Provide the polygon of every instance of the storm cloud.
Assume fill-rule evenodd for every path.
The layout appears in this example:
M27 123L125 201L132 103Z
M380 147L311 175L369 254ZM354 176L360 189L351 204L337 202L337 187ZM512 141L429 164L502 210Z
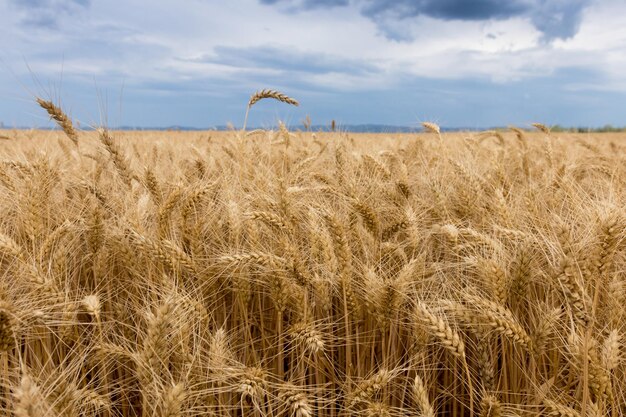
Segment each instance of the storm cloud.
M411 40L411 35L401 27L407 20L419 16L426 16L437 19L446 20L477 21L484 20L501 20L517 17L528 18L537 30L541 32L543 41L572 38L578 31L584 9L591 0L513 0L509 1L491 0L351 0L325 0L321 1L303 0L259 0L262 4L279 6L291 12L299 10L309 10L317 8L356 6L363 15L375 22L384 34L389 38L397 40Z

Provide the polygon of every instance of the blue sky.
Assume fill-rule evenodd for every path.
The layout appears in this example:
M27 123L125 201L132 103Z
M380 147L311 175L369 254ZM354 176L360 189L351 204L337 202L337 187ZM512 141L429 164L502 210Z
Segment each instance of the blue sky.
M249 95L260 88L275 88L301 101L298 108L261 100L251 111L249 126L273 126L279 119L296 125L309 114L314 124L327 124L334 118L339 124L383 124L416 126L422 121L434 121L445 127L527 126L531 122L577 126L626 125L626 1L617 0L151 0L0 0L0 120L7 126L50 126L45 114L33 104L35 95L56 100L82 125L182 126L207 127L231 123L240 127Z

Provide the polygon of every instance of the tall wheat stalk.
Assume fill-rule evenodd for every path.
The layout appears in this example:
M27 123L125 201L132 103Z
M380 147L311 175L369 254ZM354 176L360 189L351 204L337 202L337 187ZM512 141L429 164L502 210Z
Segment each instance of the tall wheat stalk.
M258 91L251 96L247 105L243 126L242 130L246 130L248 116L250 109L254 104L263 99L270 98L295 106L299 106L299 102L296 100L278 91L269 89L265 89Z

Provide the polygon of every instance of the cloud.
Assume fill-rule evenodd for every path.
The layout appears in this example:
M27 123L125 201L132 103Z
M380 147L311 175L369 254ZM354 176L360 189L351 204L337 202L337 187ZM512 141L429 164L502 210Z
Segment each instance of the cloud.
M10 0L11 5L15 7L20 13L21 23L27 26L54 30L59 28L59 21L63 16L72 15L90 7L92 0Z
M21 8L29 10L45 10L68 11L76 7L89 7L91 3L91 0L11 0L11 3Z
M260 106L251 116L251 126L308 113L314 121L335 119L351 123L367 122L397 124L434 119L448 126L484 126L542 120L557 123L618 123L626 91L624 46L626 42L626 5L624 0L437 0L240 0L236 6L210 0L155 0L148 11L144 0L0 0L0 16L8 16L0 27L0 117L6 124L37 125L48 120L32 103L30 90L41 95L57 88L69 111L85 121L98 120L98 91L110 94L111 108L123 89L123 123L137 125L182 124L202 126L240 120L250 93L261 88L274 88L300 99L302 107ZM566 42L558 40L577 34Z
M354 75L361 75L379 71L375 66L361 60L354 60L320 52L308 52L285 47L271 46L238 47L224 46L215 46L213 50L213 54L187 59L187 61L225 65L244 69L267 70L274 70L282 72L292 72L317 74L340 73L346 73Z
M504 2L497 0L408 0L367 0L362 10L363 14L372 18L388 13L399 18L412 17L419 15L424 15L445 20L483 20L495 18L507 18L523 12L527 8L528 2L517 0Z
M260 0L261 4L272 5L287 5L290 11L303 10L307 10L319 8L336 7L347 6L350 2L347 0Z
M531 9L531 20L533 24L543 35L545 40L560 39L566 39L575 36L580 26L582 18L582 12L589 2L588 0L555 0L545 1L539 1L538 7Z
M424 16L442 20L461 20L465 21L502 20L513 18L528 18L535 28L542 33L542 39L547 42L557 39L565 39L573 37L578 31L582 18L582 11L592 0L512 0L508 1L494 0L354 0L350 3L358 7L362 15L374 21L382 32L390 39L407 41L412 39L411 31L402 26L408 19ZM326 0L322 1L302 0L260 0L261 4L286 6L288 11L309 10L316 8L349 6L348 0Z

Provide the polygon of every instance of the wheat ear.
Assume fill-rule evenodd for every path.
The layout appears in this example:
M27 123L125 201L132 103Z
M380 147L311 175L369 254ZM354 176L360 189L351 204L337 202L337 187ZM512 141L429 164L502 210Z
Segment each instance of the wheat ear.
M270 98L295 106L299 106L299 102L296 100L276 90L267 89L263 89L253 94L250 98L247 107L243 127L244 132L247 124L247 120L250 108L256 103L261 100L266 98Z
M430 402L428 395L428 390L425 385L422 379L419 375L416 375L414 382L412 391L414 400L415 401L420 412L423 417L435 417L435 412L433 407Z
M613 329L609 334L605 340L603 345L602 352L602 363L603 367L609 371L614 370L618 366L621 359L620 351L621 343L620 344L621 336L617 329Z
M547 135L550 135L550 129L547 125L540 123L532 123L532 126L539 130Z
M290 415L296 417L310 417L314 415L305 393L301 392L295 386L287 386L284 391L279 394L279 397L283 400L286 411L285 415Z
M431 334L436 337L443 347L453 355L461 360L465 369L468 381L468 388L470 399L470 415L473 416L473 390L470 372L467 364L465 352L465 346L459 334L455 331L445 322L443 318L435 316L422 302L418 302L415 307L414 314L415 319L428 329Z
M47 406L39 388L33 380L28 375L24 375L21 379L19 386L15 387L14 394L15 399L14 404L15 417L38 417L46 415Z
M14 344L14 330L15 324L13 319L13 315L9 305L5 301L0 301L0 353L8 351L13 348Z
M458 333L453 330L443 319L434 315L423 303L419 302L415 308L414 315L417 320L429 330L430 334L436 337L443 347L456 357L463 359L465 358L465 347L463 342Z
M131 181L134 177L130 167L129 161L122 151L118 142L114 140L108 130L104 129L99 129L99 136L100 140L105 147L116 170L121 178L127 186L131 187Z
M40 98L35 98L40 107L47 111L49 115L62 129L69 139L73 142L75 146L78 146L78 135L73 125L71 120L62 110L62 109L50 101L44 100Z
M440 126L432 122L422 122L421 125L429 132L437 134L438 138L442 143L442 139Z
M187 394L183 383L179 383L169 388L163 395L162 416L165 417L178 417L182 414L181 410L182 406Z
M543 405L545 406L545 410L546 414L550 416L561 417L579 417L582 415L578 411L549 399L545 398L543 401Z

